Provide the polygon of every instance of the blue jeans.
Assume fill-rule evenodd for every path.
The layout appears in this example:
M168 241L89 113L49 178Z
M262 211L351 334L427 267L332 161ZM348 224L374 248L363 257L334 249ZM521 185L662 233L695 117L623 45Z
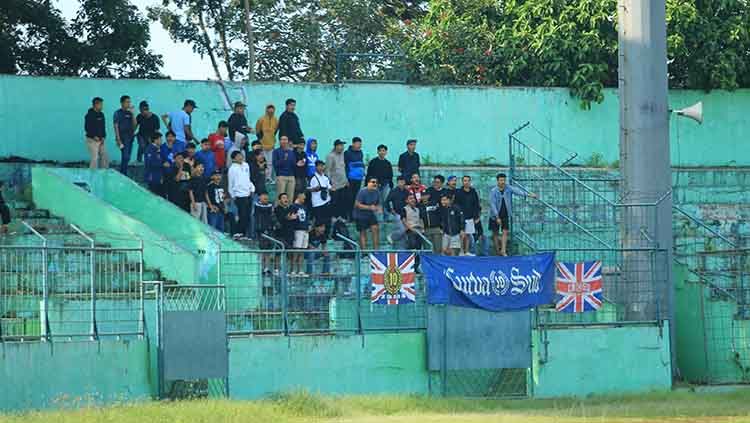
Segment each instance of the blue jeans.
M256 238L256 234L255 225L256 221L255 216L255 204L258 199L258 195L254 192L251 197L250 215L249 222L249 226L246 233L249 238L254 239Z
M470 242L469 249L472 253L478 256L489 256L489 241L486 235L481 236L478 240L476 234L472 234Z
M224 213L220 211L216 213L208 212L207 216L208 224L215 229L220 232L224 233Z
M319 251L313 251L311 252L306 252L304 253L306 265L306 273L313 274L313 262L317 261L321 256L323 260L322 273L330 273L330 254L326 255Z
M383 212L379 214L379 221L385 222L389 219L388 214L385 210L385 203L391 189L389 185L383 185L378 187L379 195L379 201L380 199L379 205L383 208Z
M129 140L123 140L123 146L121 150L121 154L120 171L122 174L127 176L128 172L128 167L131 157L133 145L134 143L132 138Z

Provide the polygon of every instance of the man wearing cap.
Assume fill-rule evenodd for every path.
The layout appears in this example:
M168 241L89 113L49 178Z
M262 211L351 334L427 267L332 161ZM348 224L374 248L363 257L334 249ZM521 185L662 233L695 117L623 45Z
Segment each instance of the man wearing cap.
M326 168L331 184L330 192L331 196L331 207L330 214L333 219L342 220L346 217L346 206L348 187L348 183L344 155L344 149L345 143L339 139L334 141L334 149L327 155L326 162Z
M266 179L271 179L272 173L272 163L273 149L275 148L276 134L280 123L275 115L275 107L272 103L266 106L264 115L257 120L255 128L256 133L262 145L264 156L268 165L266 173Z
M159 118L150 111L150 106L146 100L140 102L139 107L140 113L136 116L138 146L137 155L137 162L142 162L146 149L151 142L152 137L160 128Z
M399 156L398 167L399 170L406 181L411 181L411 178L414 173L419 173L420 163L420 158L418 153L416 153L416 147L417 139L411 139L407 141L407 151L403 153Z
M238 143L240 137L247 138L253 131L253 129L249 127L245 114L245 109L246 105L239 101L234 103L234 107L233 112L228 119L227 122L229 126L229 134L230 138L234 143ZM245 145L249 145L250 140L248 139ZM246 149L245 153L247 153Z
M135 134L136 120L130 97L124 94L120 99L121 108L115 111L113 118L114 131L116 139L116 144L121 151L120 172L127 176L128 165L130 161Z
M175 153L183 151L187 148L187 143L194 140L194 138L191 127L192 123L191 113L197 108L195 101L188 99L185 101L182 109L168 114L162 115L162 119L167 127L172 131L173 131L176 137L175 149Z

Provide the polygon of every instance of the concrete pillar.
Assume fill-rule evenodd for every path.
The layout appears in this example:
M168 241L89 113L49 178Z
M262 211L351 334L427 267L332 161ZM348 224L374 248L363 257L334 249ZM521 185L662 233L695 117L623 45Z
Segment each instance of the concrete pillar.
M657 207L634 207L623 211L622 231L624 247L646 247L654 244L667 251L666 259L656 260L656 269L646 263L643 254L627 255L624 260L625 274L632 278L620 293L621 298L631 305L625 313L630 320L652 319L657 311L662 318L670 319L670 337L674 347L673 288L671 272L673 238L672 233L672 201L670 193L672 188L669 138L668 75L667 65L665 0L618 0L620 128L620 163L623 180L624 203L652 203L662 199ZM643 284L651 276L651 283L657 278L666 278L667 284L659 289ZM659 301L658 310L644 304L654 304L655 294ZM649 268L657 273L652 276L645 272Z

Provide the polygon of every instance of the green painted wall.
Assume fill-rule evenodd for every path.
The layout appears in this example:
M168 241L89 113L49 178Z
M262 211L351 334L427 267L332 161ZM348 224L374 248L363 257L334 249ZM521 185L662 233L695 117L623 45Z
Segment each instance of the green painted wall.
M85 231L95 233L97 240L110 243L116 247L134 247L134 240L139 236L144 242L144 259L146 266L159 268L165 277L175 281L190 282L198 280L198 266L197 255L184 249L132 216L128 215L81 189L59 175L62 170L35 166L32 170L33 199L37 207L50 210L54 214L64 217L68 222L75 224Z
M304 388L312 392L327 394L429 394L429 389L426 356L426 335L422 332L409 333L371 334L360 336L319 336L230 338L230 394L232 398L241 399L257 398L273 393Z
M534 332L534 353L537 365L533 373L533 393L535 397L542 398L630 393L657 390L667 390L671 388L671 378L668 327L644 326L627 326L623 327L597 327L547 330L546 345L541 331Z
M248 117L253 123L268 102L281 107L288 96L296 98L304 133L324 141L325 150L334 138L364 137L366 154L375 155L375 145L383 142L400 151L408 137L420 139L419 149L426 160L439 163L507 163L507 133L529 119L540 132L552 138L552 144L526 130L521 137L551 157L564 159L574 150L584 162L596 152L610 163L618 158L619 105L616 90L606 89L604 102L584 111L566 89L535 88L422 87L391 84L356 84L332 85L276 83L226 84L231 101L243 99L249 104ZM118 80L0 76L0 125L6 137L0 148L0 157L20 156L36 160L77 161L88 160L83 139L83 117L94 95L104 97L110 156L119 158L112 135L111 117L122 94L129 94L137 101L147 99L155 112L162 113L179 109L186 98L196 99L199 107L193 118L195 133L202 137L214 130L218 121L227 118L230 113L218 83L201 81ZM671 91L669 104L677 109L703 99L705 108L705 123L701 126L686 120L672 119L672 159L674 164L689 166L724 165L749 165L750 161L737 140L748 139L750 128L745 111L750 104L750 89L730 92ZM27 124L18 124L19 119L31 119Z
M143 340L122 341L39 343L0 343L0 410L7 411L105 404L148 399L151 395L151 382L148 372L147 342Z

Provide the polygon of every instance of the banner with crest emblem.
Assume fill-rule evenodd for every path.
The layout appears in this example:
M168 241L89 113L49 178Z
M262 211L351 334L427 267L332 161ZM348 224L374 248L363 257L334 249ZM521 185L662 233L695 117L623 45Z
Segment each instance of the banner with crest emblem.
M395 305L415 302L416 298L415 279L415 255L410 253L390 253L385 252L370 254L370 262L372 287L371 302L377 304Z

